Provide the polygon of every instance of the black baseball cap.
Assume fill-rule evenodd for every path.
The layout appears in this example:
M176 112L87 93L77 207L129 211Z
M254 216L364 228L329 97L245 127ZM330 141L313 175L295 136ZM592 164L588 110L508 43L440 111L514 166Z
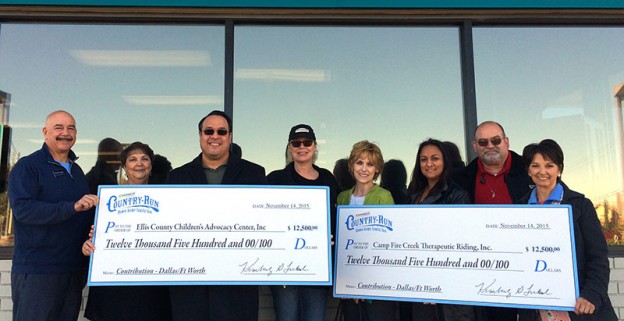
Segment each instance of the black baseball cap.
M303 124L298 124L300 125L293 126L290 131L289 138L288 140L291 141L298 138L307 138L316 141L316 137L313 130L309 125Z

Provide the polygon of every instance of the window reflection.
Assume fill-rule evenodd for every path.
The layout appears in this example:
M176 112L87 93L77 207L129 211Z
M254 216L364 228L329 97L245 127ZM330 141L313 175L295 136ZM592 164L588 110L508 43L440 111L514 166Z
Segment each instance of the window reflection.
M478 113L479 122L490 119L501 122L510 138L511 148L520 153L525 145L547 138L555 139L563 148L565 155L564 180L570 187L583 193L594 202L606 236L610 244L622 245L622 222L620 216L624 209L622 199L622 166L617 156L623 142L618 137L618 117L615 107L614 88L624 81L624 66L621 62L621 54L624 44L612 40L621 38L624 32L621 28L474 28L474 49Z
M409 175L415 163L415 157L419 143L429 137L453 141L463 150L463 125L458 29L449 27L374 28L362 27L237 27L235 35L235 88L234 93L235 139L242 147L244 157L264 165L267 172L284 167L284 151L291 126L304 122L314 128L319 144L319 154L317 165L331 170L336 160L347 156L355 142L365 139L378 143L386 160L399 158L407 166Z
M449 27L241 27L236 28L235 50L234 139L243 148L243 156L266 167L267 171L282 168L288 131L293 124L307 123L315 128L319 142L319 166L331 169L335 160L346 157L354 142L365 139L379 143L386 159L401 159L411 172L418 143L429 137L455 142L464 156L458 29ZM98 141L111 136L123 143L142 140L169 159L175 168L190 160L198 153L195 123L209 110L223 108L223 26L36 25L3 23L1 32L0 90L11 94L11 113L7 123L13 127L10 163L42 146L41 128L46 114L61 107L73 113L78 123L78 142L74 148L86 173L95 163ZM586 194L595 204L610 244L622 244L620 213L624 212L622 168L619 157L623 142L619 135L621 116L616 108L615 88L624 81L624 70L619 58L624 45L611 41L622 36L622 28L474 28L474 41L478 121L493 119L504 125L514 151L520 152L525 145L548 137L559 141L566 154L564 179L569 186ZM2 227L3 238L11 238L6 215Z
M150 145L156 153L163 155L176 167L188 162L199 153L196 124L210 109L223 109L224 26L78 25L3 24L0 36L0 71L0 90L11 94L11 112L8 121L12 128L11 164L41 147L43 140L41 130L47 113L57 109L64 109L72 113L77 121L78 139L73 149L79 157L78 163L86 173L95 165L98 149L98 144L103 138L111 137L124 144L141 141ZM2 221L2 239L11 245L10 219L5 215ZM6 193L0 199L1 206L6 206ZM0 205L0 217L5 212Z

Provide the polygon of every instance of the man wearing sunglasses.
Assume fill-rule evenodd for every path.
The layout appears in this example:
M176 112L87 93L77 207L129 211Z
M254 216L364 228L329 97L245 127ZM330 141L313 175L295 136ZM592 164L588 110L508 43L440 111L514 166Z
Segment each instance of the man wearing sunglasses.
M485 121L476 128L472 145L478 157L465 167L454 175L454 180L466 190L474 204L513 204L517 202L531 191L530 185L532 184L526 172L522 157L509 149L509 140L503 128L499 123L492 121ZM516 321L519 309L488 307L486 309L488 320L503 321Z
M170 172L168 180L168 184L208 184L237 185L266 185L265 169L257 164L245 160L240 157L240 152L231 152L232 138L232 120L229 115L216 109L200 120L198 126L198 134L201 152L194 160ZM215 320L224 321L258 321L258 286L220 286L212 285L210 286L170 286L170 295L173 321Z

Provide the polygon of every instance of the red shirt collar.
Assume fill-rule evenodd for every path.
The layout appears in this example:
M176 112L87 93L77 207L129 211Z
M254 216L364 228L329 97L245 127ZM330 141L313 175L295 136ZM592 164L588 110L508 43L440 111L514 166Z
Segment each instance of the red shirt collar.
M485 173L489 175L496 176L508 173L511 168L511 159L512 157L508 154L502 169L495 175L490 173L491 172L486 171L480 159L477 163L478 165L478 175Z

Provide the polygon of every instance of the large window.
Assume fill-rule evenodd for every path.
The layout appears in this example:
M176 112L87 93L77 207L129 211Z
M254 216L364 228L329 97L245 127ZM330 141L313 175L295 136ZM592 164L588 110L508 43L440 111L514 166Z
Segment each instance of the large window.
M335 160L349 156L353 143L366 139L379 144L385 159L400 159L406 166L409 174L414 165L417 149L420 142L430 137L453 141L463 150L463 123L458 28L448 27L237 27L235 35L235 80L234 93L235 139L242 147L244 157L260 163L269 171L285 167L284 154L290 128L299 123L309 124L316 130L319 143L319 157L316 165L332 170Z
M112 137L123 143L141 141L150 145L155 152L168 158L174 167L189 161L199 153L197 130L197 121L210 110L223 108L224 26L163 26L2 24L0 32L0 90L11 95L9 124L12 128L11 162L15 162L19 157L27 155L40 148L43 142L42 129L46 115L55 109L64 109L73 114L77 121L78 137L74 150L80 158L78 162L86 173L96 162L98 142L104 138ZM11 244L12 233L6 208L1 208L3 244Z
M234 141L242 147L243 157L264 166L268 172L282 167L289 128L303 122L315 128L319 144L318 166L331 169L337 159L347 157L353 143L365 139L378 143L386 159L401 159L411 175L418 143L430 137L455 142L465 155L459 31L456 27L430 26L394 27L302 26L246 26L235 27L233 108L234 118ZM78 124L78 141L74 148L86 173L96 162L98 141L110 136L125 144L139 140L149 144L177 168L199 154L196 124L209 110L224 108L225 48L225 26L161 25L86 25L2 24L0 31L0 91L10 94L10 113L6 123L12 127L11 162L40 148L43 141L41 130L46 114L60 108L73 112ZM624 32L622 28L510 28L480 27L473 29L478 121L493 119L504 125L514 151L520 153L525 145L548 137L559 141L566 154L564 182L593 199L610 244L621 244L620 213L624 212L620 128L613 90L624 81L624 67L619 56L624 46L616 41ZM10 213L3 193L0 200L0 234L5 245L11 245Z
M520 154L525 145L550 137L560 144L566 155L562 180L572 188L586 194L595 204L609 243L622 245L622 223L620 217L624 210L622 199L623 170L619 152L624 143L620 140L614 92L616 86L624 81L624 65L621 54L624 50L624 44L617 40L624 36L624 29L618 28L474 28L475 67L478 116L479 121L496 120L504 126L513 149Z

